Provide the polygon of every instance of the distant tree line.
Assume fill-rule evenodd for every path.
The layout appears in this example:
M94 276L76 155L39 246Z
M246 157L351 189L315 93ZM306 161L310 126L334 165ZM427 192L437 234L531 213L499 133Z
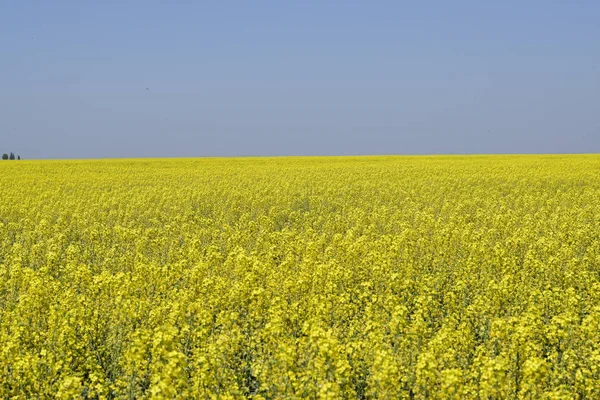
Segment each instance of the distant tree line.
M3 160L21 160L20 156L18 155L15 159L15 155L12 151L10 154L10 155L6 153L3 154L2 157Z

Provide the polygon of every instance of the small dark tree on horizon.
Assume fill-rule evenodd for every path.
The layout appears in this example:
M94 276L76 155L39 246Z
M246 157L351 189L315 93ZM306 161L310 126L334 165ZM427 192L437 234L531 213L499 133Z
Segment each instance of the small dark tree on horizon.
M9 158L8 154L4 153L2 156L3 161L4 160L8 160Z
M9 159L11 160L15 160L15 156L13 152L11 152L10 155Z
M17 160L21 160L21 158L19 154L17 157Z

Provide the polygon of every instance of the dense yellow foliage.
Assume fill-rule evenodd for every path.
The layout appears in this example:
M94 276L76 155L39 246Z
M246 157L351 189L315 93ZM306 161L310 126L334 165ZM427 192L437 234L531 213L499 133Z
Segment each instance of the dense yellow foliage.
M0 398L244 398L347 398L540 399L600 398L600 156L559 156L265 158L174 160L30 161L0 163Z

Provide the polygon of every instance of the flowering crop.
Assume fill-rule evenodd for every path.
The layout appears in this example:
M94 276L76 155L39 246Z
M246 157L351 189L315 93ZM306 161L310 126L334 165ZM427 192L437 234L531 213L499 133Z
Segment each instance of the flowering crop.
M63 161L27 161L0 164L0 398L340 398L547 399L600 398L600 155L579 156L483 156L283 158Z

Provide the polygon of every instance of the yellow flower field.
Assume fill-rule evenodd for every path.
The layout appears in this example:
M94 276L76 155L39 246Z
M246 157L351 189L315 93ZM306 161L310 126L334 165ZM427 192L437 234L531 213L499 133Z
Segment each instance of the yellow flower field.
M0 398L241 398L270 399L274 398L593 399L600 399L600 156L539 156L338 157L0 162Z

